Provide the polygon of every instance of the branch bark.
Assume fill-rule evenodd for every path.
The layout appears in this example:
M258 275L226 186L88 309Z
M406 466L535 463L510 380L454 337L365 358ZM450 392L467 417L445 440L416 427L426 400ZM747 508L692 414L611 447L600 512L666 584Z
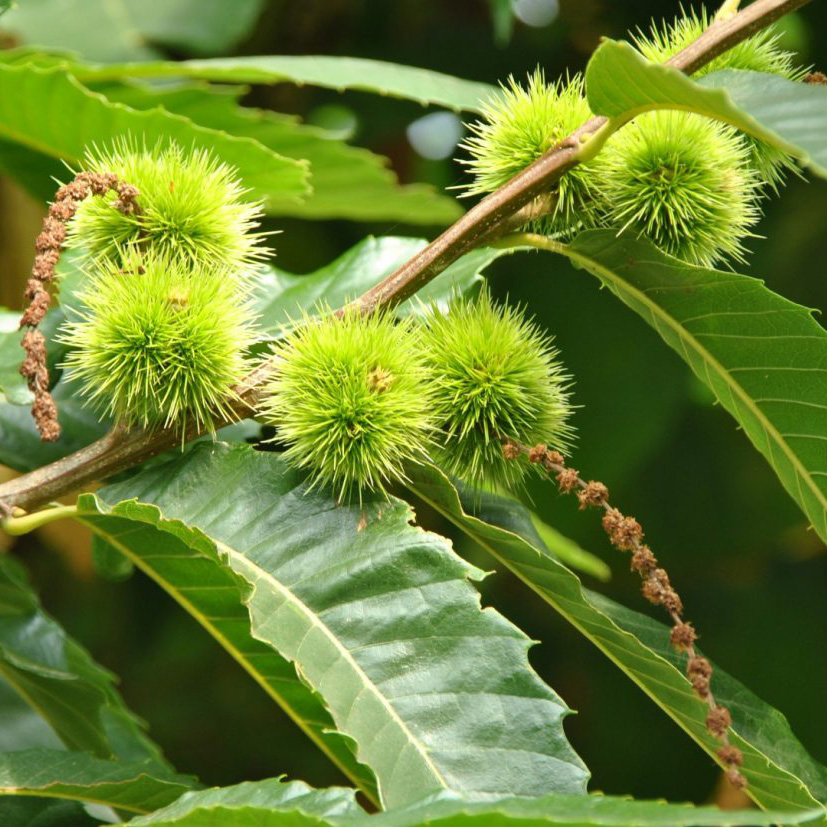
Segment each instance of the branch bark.
M354 305L363 311L369 311L379 305L392 306L411 296L456 260L495 233L508 218L538 197L549 192L560 177L578 163L577 152L584 142L605 124L605 118L595 116L544 155L466 213L453 225L391 275L357 299ZM0 505L29 510L171 449L182 442L181 432L171 429L151 431L116 429L102 439L71 455L0 486ZM757 0L727 20L716 21L700 37L671 59L668 64L687 73L694 72L725 51L789 12L805 5L810 0ZM258 394L269 372L265 364L253 371L237 389L238 399L232 410L240 418L247 416L255 409ZM192 439L200 434L191 430L184 439Z

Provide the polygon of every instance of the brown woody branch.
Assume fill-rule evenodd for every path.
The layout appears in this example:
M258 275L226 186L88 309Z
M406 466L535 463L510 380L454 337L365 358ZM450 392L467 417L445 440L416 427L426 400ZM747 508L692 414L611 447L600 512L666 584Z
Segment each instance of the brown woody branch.
M361 310L368 311L379 305L391 306L412 295L456 260L490 236L511 216L551 190L561 176L578 163L577 153L584 140L595 133L606 121L596 116L585 123L563 141L470 210L453 225L386 279L360 297L354 304ZM86 485L130 467L148 458L176 447L181 441L181 433L171 428L153 431L117 429L101 440L71 455L0 486L0 503L29 510ZM715 22L695 41L670 60L669 65L688 73L694 72L717 56L784 15L806 4L810 0L757 0L728 20ZM239 416L247 416L254 409L261 386L269 372L266 365L252 372L237 390L239 397L233 412ZM196 436L197 432L187 432L187 439Z

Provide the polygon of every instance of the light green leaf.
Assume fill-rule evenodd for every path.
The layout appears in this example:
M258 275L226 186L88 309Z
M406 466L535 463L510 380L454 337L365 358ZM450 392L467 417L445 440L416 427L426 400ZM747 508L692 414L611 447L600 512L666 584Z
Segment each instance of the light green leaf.
M565 825L569 827L715 827L756 827L778 823L793 824L811 822L821 814L816 811L806 813L739 811L653 801L635 801L625 798L596 796L550 795L536 799L514 798L493 798L481 801L464 800L457 796L444 793L413 805L374 815L368 815L358 810L349 791L337 789L315 790L297 782L287 784L273 779L260 782L188 793L167 808L129 821L131 827L280 827L310 827L460 827L478 825L482 827L542 827L546 825Z
M101 61L144 60L159 57L161 53L152 44L171 46L202 54L208 54L226 50L244 37L259 16L262 0L172 0L121 0L101 3L84 0L24 0L2 20L3 27L23 43L74 50L91 60Z
M356 90L416 101L424 105L434 105L458 111L480 111L482 104L496 93L496 88L488 84L466 80L430 70L370 59L333 56L272 56L264 55L167 62L139 63L100 66L88 65L73 65L70 70L81 80L98 81L128 78L188 77L219 82L269 84L284 82L300 85L315 85L340 91Z
M353 147L332 138L323 130L303 124L295 117L238 106L237 97L241 90L200 84L158 89L133 83L129 85L107 84L95 88L109 99L139 110L161 105L168 111L187 117L197 124L218 130L225 130L234 136L251 138L283 156L309 162L312 193L304 202L274 204L269 211L274 214L311 218L347 218L361 221L390 220L429 225L450 223L463 213L456 199L438 193L429 185L419 184L399 185L396 175L388 168L388 160L365 149Z
M334 787L323 789L315 789L300 781L285 782L279 779L268 779L263 781L242 783L234 786L187 793L170 806L151 815L133 819L128 823L134 827L142 825L175 825L224 824L236 827L265 827L269 824L297 827L310 824L315 826L361 822L361 817L366 815L356 802L353 790Z
M811 521L818 535L827 542L827 332L814 320L811 311L770 291L761 281L733 273L697 268L663 254L646 241L616 236L612 230L596 230L583 233L562 251L577 265L586 268L659 333L666 343L688 363L697 377L710 388L723 407L733 415L757 449L765 456L784 486Z
M480 611L479 596L469 580L481 575L455 555L447 541L410 525L411 509L399 500L370 500L359 506L337 505L325 494L313 491L276 455L238 446L200 444L185 454L79 500L77 517L128 556L192 613L240 662L321 746L329 746L329 717L339 731L356 741L359 759L375 771L382 801L388 807L399 806L440 790L538 795L551 791L583 792L587 772L563 735L562 722L568 708L529 668L527 637L493 610ZM324 700L330 716L306 717L309 693L296 679L291 665Z
M511 501L485 494L475 497L471 493L461 496L437 468L422 466L412 470L409 488L474 539L596 645L613 662L714 759L720 743L706 732L707 704L695 695L685 675L680 657L671 652L668 628L584 589L576 576L549 554L538 537L525 510ZM716 666L712 685L716 698L731 710L733 721L731 741L744 752L743 771L748 780L747 793L765 809L807 810L827 802L827 769L812 759L790 730L785 718Z
M133 813L148 813L172 803L184 793L192 789L192 779L172 775L154 776L146 763L126 764L97 758L87 753L42 749L33 749L0 754L0 796L32 796L67 799L104 805Z
M587 65L586 82L589 104L596 114L609 117L621 123L643 112L656 109L677 109L695 112L724 121L788 152L821 177L827 177L827 86L792 81L775 75L741 70L723 70L709 74L697 82L672 67L648 61L628 43L606 40L598 48Z
M270 267L263 274L256 305L261 317L260 327L263 337L276 336L287 326L301 318L303 312L311 313L322 304L336 310L377 284L428 244L423 238L391 237L368 237L329 264L310 274L298 276ZM420 312L422 306L434 304L445 311L451 297L469 291L482 282L481 272L506 251L489 248L479 248L462 257L434 279L413 298L401 304L397 311L401 316Z
M130 762L142 762L146 768L166 772L167 766L158 749L145 734L142 723L129 711L115 688L113 676L95 663L87 652L71 638L41 607L20 566L6 555L0 555L0 674L51 726L66 746L71 749L88 751L104 758L115 758Z
M253 196L265 200L265 206L296 202L309 192L306 165L279 155L250 139L199 126L188 119L159 109L141 112L120 104L109 103L105 98L86 89L74 78L60 69L41 69L33 66L0 64L0 139L21 144L28 149L77 165L93 142L100 144L130 134L152 145L159 140L174 140L185 146L204 147L235 168Z

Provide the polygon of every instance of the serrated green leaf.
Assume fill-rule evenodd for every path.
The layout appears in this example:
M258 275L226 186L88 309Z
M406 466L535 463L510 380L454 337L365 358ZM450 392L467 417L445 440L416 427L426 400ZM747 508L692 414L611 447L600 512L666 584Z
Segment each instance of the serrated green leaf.
M577 577L548 553L534 529L527 513L521 506L494 496L459 492L437 468L422 466L412 470L409 488L481 545L588 638L714 759L720 743L706 731L707 704L696 696L684 674L680 658L671 651L668 628L584 589ZM827 769L812 759L791 731L785 718L716 666L711 684L716 698L731 710L733 722L730 739L744 754L743 772L749 781L746 792L764 809L808 810L827 803Z
M43 611L20 566L11 557L0 555L0 674L50 725L68 748L90 752L104 758L115 758L130 762L142 762L146 768L167 772L167 766L158 749L145 734L142 723L129 711L115 688L113 676L94 662L86 651L66 634L60 625Z
M590 106L595 113L623 122L643 112L655 109L680 109L699 113L722 121L786 151L819 176L827 178L827 86L792 81L775 75L741 70L723 70L709 74L697 82L672 67L648 61L628 43L606 40L595 51L586 69L586 86Z
M273 84L282 82L331 88L339 91L356 90L416 101L424 105L434 105L458 111L480 111L482 104L496 93L496 86L462 79L435 71L370 59L333 56L276 56L266 55L165 62L120 64L101 66L73 64L71 71L81 80L98 81L128 78L188 77L219 82Z
M366 814L357 804L353 790L342 788L315 789L300 781L285 782L279 779L268 779L263 781L243 783L229 787L218 788L186 794L173 804L161 811L131 820L129 825L164 825L231 824L237 827L265 826L269 823L297 827L304 825L325 825L354 822Z
M285 668L294 663L306 684L321 694L337 729L356 742L359 759L375 771L383 804L394 807L439 790L537 795L553 790L580 793L588 773L565 739L561 723L569 710L527 665L528 638L494 611L480 609L479 596L469 580L481 574L455 556L447 541L410 525L410 507L397 500L369 500L362 507L337 505L323 493L312 491L277 455L237 446L201 444L185 454L79 500L77 518L119 548L193 613L319 744L327 745L326 720L308 720L304 713L310 694ZM296 696L305 707L290 706Z
M583 233L562 251L576 264L587 269L658 332L689 365L698 379L709 387L723 407L734 416L756 448L767 459L783 485L811 521L818 535L827 542L827 331L816 322L811 311L770 291L760 280L736 274L694 267L664 254L645 241L616 236L612 230L596 230Z
M200 54L209 54L226 50L243 37L255 22L261 9L262 0L233 0L232 4L224 0L120 0L116 3L91 3L86 0L24 0L3 21L3 27L21 42L47 47L58 47L77 51L90 60L143 60L159 57L162 53L154 46L163 45L181 48Z
M153 775L146 763L131 764L102 760L87 753L42 749L30 749L0 754L0 796L17 796L22 795L75 800L108 806L132 813L148 813L170 804L193 787L192 779L167 774L160 776Z
M284 327L301 319L303 312L311 313L320 306L339 308L377 284L427 245L426 240L406 237L371 237L360 242L329 264L309 274L297 276L271 267L263 273L261 285L257 292L256 308L260 315L260 327L263 337L279 336ZM471 290L482 282L481 272L506 251L490 248L480 248L465 255L418 292L416 296L400 305L396 311L402 316L420 312L422 307L433 304L445 311L451 297Z
M21 144L28 149L77 165L93 142L99 144L130 134L152 146L158 140L174 140L183 145L207 148L222 160L234 167L254 197L264 199L265 206L296 202L309 192L306 167L295 160L283 157L250 139L199 126L188 119L159 109L141 112L107 100L83 87L76 79L59 68L43 69L32 66L0 64L0 138Z
M635 801L620 797L551 795L537 799L497 798L481 801L469 801L446 793L406 807L375 815L368 815L358 810L349 791L337 789L316 790L296 782L289 784L272 780L185 794L168 808L128 822L134 827L279 827L283 825L325 827L463 827L470 824L485 827L542 827L546 825L565 825L569 827L706 827L756 827L778 823L793 824L810 822L820 817L818 812L803 813L739 811L653 801Z
M456 199L438 193L431 185L418 184L400 185L386 158L331 138L324 130L303 124L296 117L238 106L237 99L239 91L199 84L160 89L134 84L107 84L95 88L109 99L139 110L161 105L168 111L187 117L200 125L253 139L283 156L309 162L312 193L301 203L279 203L270 208L270 213L315 219L344 218L362 221L382 220L431 225L449 223L463 213Z

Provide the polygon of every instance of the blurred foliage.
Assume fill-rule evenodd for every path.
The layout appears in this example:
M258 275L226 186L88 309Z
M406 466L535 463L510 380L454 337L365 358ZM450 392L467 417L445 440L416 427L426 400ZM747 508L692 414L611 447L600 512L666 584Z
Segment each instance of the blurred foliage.
M823 656L827 618L827 559L822 545L764 460L655 332L588 276L557 257L522 254L495 260L486 272L497 295L525 304L550 331L574 377L578 439L572 463L586 476L606 481L618 506L636 516L683 596L706 650L720 665L789 718L794 730L816 759L827 762L827 660ZM109 61L225 54L326 54L391 60L487 83L524 75L539 62L549 75L582 69L601 35L622 37L626 30L678 12L678 2L561 0L553 22L536 28L515 19L509 41L502 3L473 0L451 3L417 0L314 0L199 4L200 28L181 33L176 14L192 0L116 3L130 14L128 27L100 16L98 0L29 0L0 20L7 44L42 43L82 51L90 59ZM14 550L29 563L44 604L104 664L121 677L124 699L150 722L151 731L173 764L212 785L285 773L316 785L342 782L316 749L195 623L143 576L112 584L90 573L88 555L54 554L79 542L58 524L50 534L19 539ZM534 638L544 641L532 651L532 664L579 714L565 722L572 744L593 772L592 790L700 801L713 792L717 771L702 752L598 651L508 574L498 574L483 583L484 598ZM321 125L332 106L359 145L389 157L402 183L425 182L444 188L463 181L462 167L453 161L424 159L410 146L405 129L424 112L415 103L287 84L249 89L242 104L296 115ZM827 182L792 180L779 199L769 201L745 273L765 279L769 287L809 307L827 307ZM304 274L325 266L368 234L421 235L422 230L394 222L307 221L272 217L279 269ZM539 518L606 560L614 572L610 583L587 583L633 609L645 607L625 561L610 549L596 519L537 483L529 491ZM827 6L815 2L783 23L785 46L799 50L802 63L827 69L827 43L812 34L827 31ZM33 220L29 231L0 252L3 296L19 294L37 225ZM439 516L420 506L419 522L454 538L459 551L485 569L493 563ZM20 195L5 183L0 191L0 225L19 219ZM491 12L497 13L498 37L492 30Z

